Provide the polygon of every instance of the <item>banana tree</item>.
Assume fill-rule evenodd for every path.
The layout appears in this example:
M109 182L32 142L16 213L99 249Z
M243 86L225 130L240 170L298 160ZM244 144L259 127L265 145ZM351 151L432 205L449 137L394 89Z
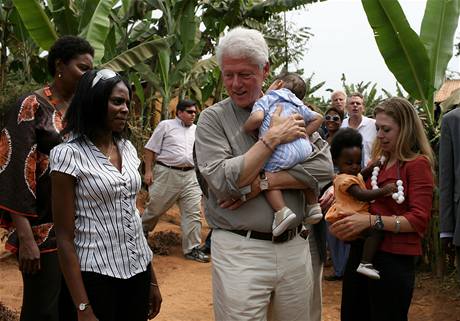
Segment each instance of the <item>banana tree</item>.
M366 13L369 23L373 30L376 42L386 64L397 80L410 95L421 102L421 106L426 118L426 124L427 134L433 139L437 136L439 125L434 116L434 106L433 99L434 93L440 86L443 81L448 62L452 56L454 35L459 20L459 0L427 0L426 7L419 36L410 26L398 1L374 0L362 0L362 4Z

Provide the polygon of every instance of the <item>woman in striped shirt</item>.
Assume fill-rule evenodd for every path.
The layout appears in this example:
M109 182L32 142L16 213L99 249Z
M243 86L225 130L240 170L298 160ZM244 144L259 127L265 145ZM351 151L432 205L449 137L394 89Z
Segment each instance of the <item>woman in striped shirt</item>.
M142 232L141 220L135 200L141 185L141 179L138 170L140 163L134 146L122 136L126 129L131 92L127 83L116 73L107 69L88 72L82 77L65 119L67 123L65 131L69 136L66 142L54 148L51 152L52 199L60 264L77 313L74 308L69 309L69 315L66 320L95 320L107 321L124 320L143 321L153 317L160 311L161 297L152 264L152 253Z

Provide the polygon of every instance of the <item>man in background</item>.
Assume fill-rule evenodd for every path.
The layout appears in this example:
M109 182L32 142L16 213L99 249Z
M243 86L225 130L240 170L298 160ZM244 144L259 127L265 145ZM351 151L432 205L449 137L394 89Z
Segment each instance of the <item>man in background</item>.
M149 187L149 201L142 217L143 230L145 234L154 229L159 220L160 216L177 202L181 213L182 247L185 258L201 262L209 262L209 258L199 247L201 243L201 221L200 210L201 192L194 169L193 148L195 137L196 126L194 122L197 110L194 102L190 100L181 100L176 107L176 118L162 121L158 125L146 145L144 154L145 170L144 181Z

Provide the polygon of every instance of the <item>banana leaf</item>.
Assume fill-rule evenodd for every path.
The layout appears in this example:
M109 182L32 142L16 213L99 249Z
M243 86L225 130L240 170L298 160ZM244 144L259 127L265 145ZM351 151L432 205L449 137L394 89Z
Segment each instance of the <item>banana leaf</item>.
M430 60L426 50L418 35L411 28L398 1L376 0L362 0L362 4L366 13L369 23L373 29L376 42L386 64L395 77L407 92L418 99L427 103L434 90L430 70Z
M49 49L58 37L55 28L43 9L38 0L12 0L29 34L36 44L45 50L49 50Z
M94 60L94 64L97 65L100 63L104 55L105 47L105 41L110 29L110 21L109 16L111 9L114 4L114 0L100 0L97 6L85 31L81 36L85 38L95 49Z
M167 38L162 38L147 42L132 48L122 53L101 66L101 67L105 68L109 68L115 71L121 71L126 70L139 64L150 58L162 50L169 50L169 44Z
M70 8L69 3L70 0L48 0L48 6L52 14L53 20L58 33L61 35L72 35L78 33L78 23L77 19Z
M452 56L453 50L453 43L455 32L457 28L459 15L459 0L428 0L426 6L421 28L420 38L426 49L431 62L431 74L433 77L433 82L434 88L439 89L444 79L446 68Z

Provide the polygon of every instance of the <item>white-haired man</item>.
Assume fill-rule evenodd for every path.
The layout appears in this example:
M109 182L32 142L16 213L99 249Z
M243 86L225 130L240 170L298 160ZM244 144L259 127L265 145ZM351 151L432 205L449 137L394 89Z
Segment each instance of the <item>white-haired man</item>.
M347 101L347 95L342 91L341 91L337 90L339 91L334 91L331 96L331 106L339 109L344 112L345 112L345 109Z
M229 97L202 112L197 127L195 145L199 170L208 184L208 197L206 201L206 215L209 225L213 228L212 245L213 264L212 268L214 311L216 321L226 320L266 320L269 305L273 320L310 320L310 309L314 284L309 244L300 235L302 217L298 217L283 235L272 237L273 210L259 191L269 188L282 189L287 205L297 213L304 213L305 205L301 189L307 187L320 188L332 178L332 165L326 149L316 149L316 153L310 157L310 165L319 169L312 177L303 166L298 165L289 170L275 173L260 172L277 145L305 136L304 121L299 117L280 118L275 116L272 127L259 140L242 129L255 101L259 98L263 82L269 73L268 48L262 34L258 31L237 27L220 40L217 50L217 59Z

